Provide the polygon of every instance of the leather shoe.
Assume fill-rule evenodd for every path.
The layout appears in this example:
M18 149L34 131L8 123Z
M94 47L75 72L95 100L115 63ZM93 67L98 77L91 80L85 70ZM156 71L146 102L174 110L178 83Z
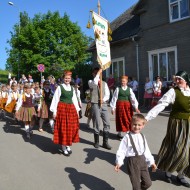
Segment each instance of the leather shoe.
M179 178L177 175L177 181L182 185L186 187L190 188L190 184L184 179L186 178Z

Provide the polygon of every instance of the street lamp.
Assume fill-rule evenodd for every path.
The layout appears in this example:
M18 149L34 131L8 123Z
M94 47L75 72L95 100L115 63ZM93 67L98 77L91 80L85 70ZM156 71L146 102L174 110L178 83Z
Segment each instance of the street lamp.
M18 9L19 15L19 21L18 30L19 28L18 34L20 34L20 11L19 7L15 6L13 2L8 2L9 5L12 6L16 7ZM18 81L19 79L19 66L20 62L19 64L20 60L20 45L19 47L19 51L18 62L18 66L17 64L18 68Z

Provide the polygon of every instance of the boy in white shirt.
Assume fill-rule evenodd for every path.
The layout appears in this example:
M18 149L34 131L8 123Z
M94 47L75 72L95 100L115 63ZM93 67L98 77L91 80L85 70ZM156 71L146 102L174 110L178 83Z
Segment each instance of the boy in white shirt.
M124 164L123 162L126 156L128 158L127 161L127 168L130 179L132 184L133 190L140 190L140 189L144 190L149 188L152 184L149 173L148 168L148 166L151 166L153 171L156 171L157 167L155 163L154 159L150 151L146 140L144 135L140 132L144 127L146 122L145 117L141 114L136 114L132 117L131 124L131 131L126 133L121 142L118 150L116 154L116 162L115 171L119 171L120 167Z

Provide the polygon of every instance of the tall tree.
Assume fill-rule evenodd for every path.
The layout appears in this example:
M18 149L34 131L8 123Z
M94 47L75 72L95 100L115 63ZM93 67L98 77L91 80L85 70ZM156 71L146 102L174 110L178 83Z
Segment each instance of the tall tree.
M73 69L77 63L84 63L88 58L89 60L89 55L86 50L90 41L88 37L82 33L80 28L77 24L70 21L69 16L65 13L63 17L61 17L58 11L53 13L48 10L48 13L43 15L39 14L35 15L33 19L29 18L26 12L20 14L20 31L17 24L15 25L11 34L11 38L8 42L11 48L7 50L8 56L6 67L8 69L12 69L13 73L18 73L18 65L20 73L28 74L29 73L35 76L39 76L39 72L37 70L37 64L45 64L45 75L53 74L56 77L60 76L63 70L69 69Z

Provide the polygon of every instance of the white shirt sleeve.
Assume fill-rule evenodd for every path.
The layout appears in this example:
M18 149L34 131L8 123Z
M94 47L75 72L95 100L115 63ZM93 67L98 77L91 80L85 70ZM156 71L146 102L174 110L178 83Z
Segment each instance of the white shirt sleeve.
M159 113L165 109L165 106L166 108L169 104L173 104L175 100L176 94L175 96L175 91L172 87L168 92L166 92L160 100L159 100L157 105L150 110L147 114L145 118L148 121L154 119Z
M155 163L154 157L152 155L150 151L149 147L147 143L146 138L145 139L145 150L144 154L146 161L146 162L149 167Z
M104 88L105 91L103 99L103 102L105 102L109 100L110 95L110 91L106 82L105 83L105 90Z
M72 101L78 113L79 110L80 112L80 106L79 108L77 97L75 91L76 90L72 87L70 88L73 88L73 94Z
M55 91L52 101L50 107L50 111L52 111L54 116L56 116L57 112L57 107L59 100L60 102L61 91L60 86L58 86Z
M23 95L20 95L20 96L17 102L16 101L16 105L15 110L18 111L22 105L23 101Z
M118 98L119 88L117 87L114 92L113 94L112 101L111 99L110 105L113 111L116 109L116 103Z
M116 156L116 162L115 160L116 164L118 164L120 166L122 166L124 163L124 159L125 159L128 148L128 139L126 135L125 135L120 143L119 148L117 151Z
M133 107L136 109L138 108L138 102L134 93L132 89L130 88L129 87L130 91L130 101Z

